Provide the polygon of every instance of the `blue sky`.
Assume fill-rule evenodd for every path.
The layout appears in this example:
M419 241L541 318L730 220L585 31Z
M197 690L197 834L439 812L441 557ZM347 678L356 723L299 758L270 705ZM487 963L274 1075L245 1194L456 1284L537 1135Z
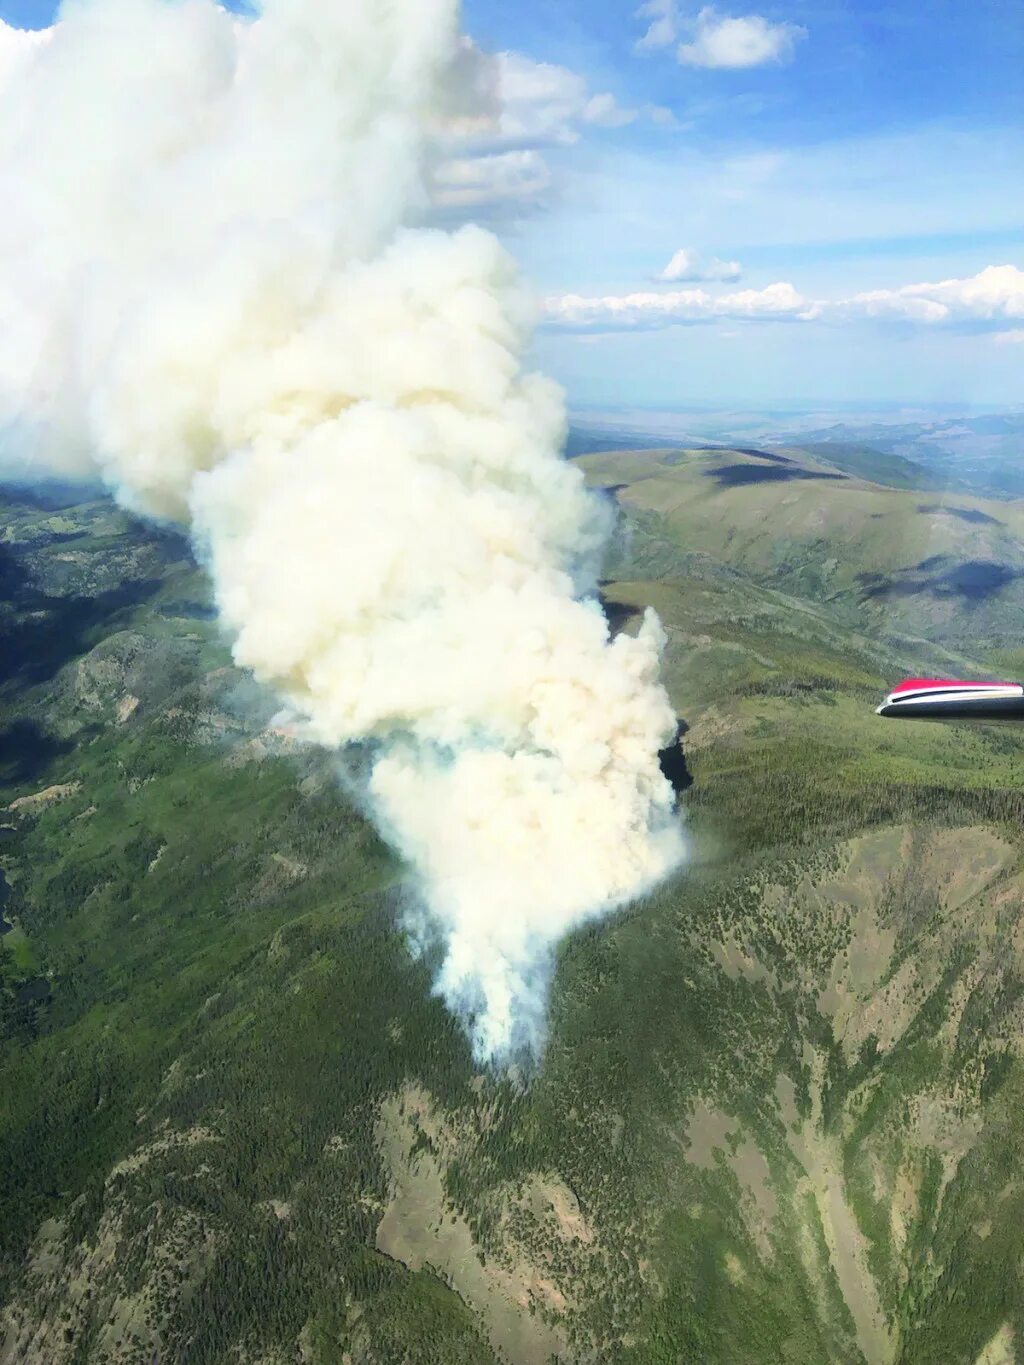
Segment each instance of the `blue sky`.
M503 235L542 294L556 301L552 321L538 335L535 358L566 385L574 405L672 408L794 406L826 401L853 403L959 401L995 406L1024 402L1024 298L1017 276L991 277L982 292L966 286L918 301L915 286L972 279L989 267L1024 266L1024 0L792 0L715 5L655 0L638 15L640 0L465 0L465 28L485 51L519 54L513 74L519 96L502 136L485 152L486 182L475 210ZM52 7L33 0L0 0L0 17L21 27L51 21ZM798 302L739 301L781 283L793 286ZM655 279L679 251L688 263L675 280ZM563 308L566 295L592 301Z
M789 281L803 294L828 299L973 275L991 265L1024 265L1024 8L1020 0L840 0L718 6L718 16L750 16L804 29L783 59L740 69L681 64L672 45L638 52L635 45L651 20L636 17L635 5L599 0L509 5L469 0L468 27L485 47L520 47L532 56L580 70L594 89L610 89L625 108L654 103L674 112L675 127L638 120L619 129L593 130L562 155L569 166L556 210L519 223L512 241L543 290L607 296L654 288L650 280L682 246L743 266L742 284L706 285L712 293ZM581 404L602 405L620 391L637 404L680 406L958 400L985 404L1024 402L1023 348L984 326L923 327L897 322L794 323L727 320L711 325L541 336L537 352ZM700 6L678 5L675 19L683 42Z

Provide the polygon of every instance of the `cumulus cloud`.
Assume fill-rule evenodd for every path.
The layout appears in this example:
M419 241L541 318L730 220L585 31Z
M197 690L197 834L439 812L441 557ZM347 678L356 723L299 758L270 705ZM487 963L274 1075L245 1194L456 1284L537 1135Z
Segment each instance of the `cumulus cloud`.
M680 44L676 55L681 64L716 69L741 69L785 61L791 57L797 41L806 36L806 29L790 23L773 23L761 16L753 15L734 17L719 14L713 6L707 6L700 11L694 24L691 41Z
M773 22L759 15L732 16L720 13L714 6L704 6L691 21L681 17L678 0L648 0L636 12L637 17L647 21L647 28L635 46L640 52L664 49L676 44L676 57L681 64L712 69L741 69L786 61L792 56L796 43L807 35L806 28L787 22Z
M759 15L749 14L734 18L721 14L708 4L696 17L691 41L680 44L675 53L684 67L709 67L715 70L740 70L745 67L760 67L771 61L786 61L792 56L797 40L806 37L808 31L793 23L773 23Z
M733 282L741 278L742 270L739 262L722 260L716 257L704 260L699 253L691 249L683 248L676 252L656 278L664 282Z
M989 266L973 277L904 286L896 290L878 290L861 293L834 305L824 304L822 309L873 317L885 317L930 323L977 324L998 326L1024 318L1024 272L1012 265Z
M10 72L0 91L0 413L5 451L36 468L103 478L126 507L188 526L205 557L236 662L278 692L309 738L339 751L359 745L370 811L409 865L442 956L438 990L469 1021L480 1058L539 1043L554 945L565 932L638 896L677 865L684 850L672 792L657 763L677 724L657 674L664 633L652 612L634 635L611 636L594 589L609 514L560 452L567 424L561 391L523 366L534 308L495 236L473 225L449 233L426 227L432 130L451 118L471 119L482 92L459 38L457 0L265 0L260 22L243 27L209 0L78 0L27 64Z
M1010 332L1024 316L1024 272L1012 265L988 267L973 277L862 292L838 299L814 299L801 295L790 283L778 282L765 288L715 295L701 289L589 297L572 294L547 299L546 314L549 325L571 330L599 331L656 329L679 324L707 323L725 319L839 323L863 321L889 322Z

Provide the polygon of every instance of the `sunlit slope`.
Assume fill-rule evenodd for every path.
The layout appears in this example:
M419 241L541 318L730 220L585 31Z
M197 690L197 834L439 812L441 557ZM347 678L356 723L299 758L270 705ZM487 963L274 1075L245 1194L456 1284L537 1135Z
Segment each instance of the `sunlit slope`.
M580 460L593 484L613 488L620 504L638 519L651 540L663 540L678 557L701 552L764 583L827 606L848 622L925 638L1009 643L1024 634L1024 504L988 501L964 495L888 487L848 475L818 456L794 452L656 451L601 453ZM673 568L663 557L656 565L660 577Z

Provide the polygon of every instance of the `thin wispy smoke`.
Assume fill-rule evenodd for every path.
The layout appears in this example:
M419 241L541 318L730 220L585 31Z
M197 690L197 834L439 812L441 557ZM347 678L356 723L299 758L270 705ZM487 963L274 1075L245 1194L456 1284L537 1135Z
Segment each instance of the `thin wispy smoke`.
M565 419L559 390L521 367L534 311L510 259L493 235L469 225L451 233L415 227L426 210L431 131L448 115L466 62L455 0L266 0L259 22L244 26L206 0L84 0L68 6L50 41L10 68L0 100L0 429L13 455L62 474L101 475L128 508L189 524L213 575L218 606L238 663L275 688L320 744L370 746L369 802L384 831L408 861L446 948L439 989L470 1021L479 1057L539 1043L551 948L571 927L637 896L680 862L682 838L656 754L674 735L675 719L657 676L663 632L651 613L636 636L610 637L592 588L607 517L560 454Z

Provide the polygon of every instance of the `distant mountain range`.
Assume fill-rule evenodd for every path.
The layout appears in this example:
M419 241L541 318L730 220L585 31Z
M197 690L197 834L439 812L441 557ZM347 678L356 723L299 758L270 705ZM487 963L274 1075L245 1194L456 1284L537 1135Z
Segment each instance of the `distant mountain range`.
M845 414L831 420L821 413L797 414L651 414L648 424L641 414L630 414L621 420L581 421L571 428L568 449L570 456L606 450L679 445L697 447L733 444L796 447L823 455L833 463L894 486L970 491L988 497L1015 498L1024 496L1024 411L986 414Z

